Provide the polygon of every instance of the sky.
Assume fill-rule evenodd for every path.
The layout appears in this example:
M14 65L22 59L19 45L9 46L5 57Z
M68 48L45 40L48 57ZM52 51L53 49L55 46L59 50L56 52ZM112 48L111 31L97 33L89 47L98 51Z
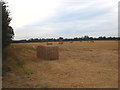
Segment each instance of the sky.
M94 37L105 36L109 37L110 36L118 36L118 1L120 0L6 0L8 3L9 7L8 9L9 9L11 13L12 20L10 24L13 27L15 35L14 39L17 40L23 39L38 38L60 38L58 37L68 38L81 37L86 35Z

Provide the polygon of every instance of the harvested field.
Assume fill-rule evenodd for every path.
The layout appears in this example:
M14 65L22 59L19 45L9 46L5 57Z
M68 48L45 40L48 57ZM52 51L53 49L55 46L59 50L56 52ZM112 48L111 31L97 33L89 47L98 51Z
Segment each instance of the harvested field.
M36 57L36 47L40 45L46 45L46 43L45 42L41 43L22 43L12 44L8 49L10 54L7 61L9 66L11 70L4 75L3 78L3 88L117 88L118 86L118 42L116 41L94 41L94 43L90 43L86 41L82 41L82 43L79 41L74 41L74 43L66 42L65 41L63 45L59 45L58 42L53 42L53 45L58 45L59 49L59 60L55 60L49 61L43 60Z

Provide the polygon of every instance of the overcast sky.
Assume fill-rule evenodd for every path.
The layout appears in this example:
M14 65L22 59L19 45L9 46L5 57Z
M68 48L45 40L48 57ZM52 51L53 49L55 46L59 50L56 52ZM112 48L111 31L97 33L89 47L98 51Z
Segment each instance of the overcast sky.
M11 13L12 20L10 25L13 27L15 34L15 38L13 39L21 39L40 38L57 38L61 36L65 38L81 37L82 36L86 35L94 37L103 36L118 36L118 1L120 0L5 0L7 1L9 6L9 11L10 9Z

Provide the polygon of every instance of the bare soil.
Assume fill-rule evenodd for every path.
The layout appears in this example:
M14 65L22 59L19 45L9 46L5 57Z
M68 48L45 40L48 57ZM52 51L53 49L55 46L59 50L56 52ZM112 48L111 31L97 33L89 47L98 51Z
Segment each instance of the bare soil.
M39 59L36 55L36 47L39 45L46 45L46 43L19 43L13 44L8 48L9 52L9 56L7 62L8 67L9 65L10 71L6 73L3 77L3 88L117 88L118 86L118 42L116 41L95 41L94 43L90 42L82 41L84 42L76 41L72 42L74 43L67 42L63 42L63 44L58 44L58 42L53 42L53 45L58 45L59 47L59 60L51 60L53 61ZM15 63L18 62L17 64Z

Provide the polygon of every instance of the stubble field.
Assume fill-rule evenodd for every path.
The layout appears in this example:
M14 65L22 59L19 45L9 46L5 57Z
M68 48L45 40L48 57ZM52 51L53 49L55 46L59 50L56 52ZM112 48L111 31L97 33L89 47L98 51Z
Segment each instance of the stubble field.
M8 55L7 64L10 69L3 77L3 88L54 88L117 88L118 86L118 42L116 41L96 41L93 43L85 41L81 42L77 41L72 42L74 43L66 42L65 42L61 45L57 43L59 42L53 42L53 45L57 45L59 48L59 60L53 60L51 61L47 60L43 60L36 57L36 47L40 45L46 45L46 43L45 42L37 43L14 43L9 47L8 48Z

